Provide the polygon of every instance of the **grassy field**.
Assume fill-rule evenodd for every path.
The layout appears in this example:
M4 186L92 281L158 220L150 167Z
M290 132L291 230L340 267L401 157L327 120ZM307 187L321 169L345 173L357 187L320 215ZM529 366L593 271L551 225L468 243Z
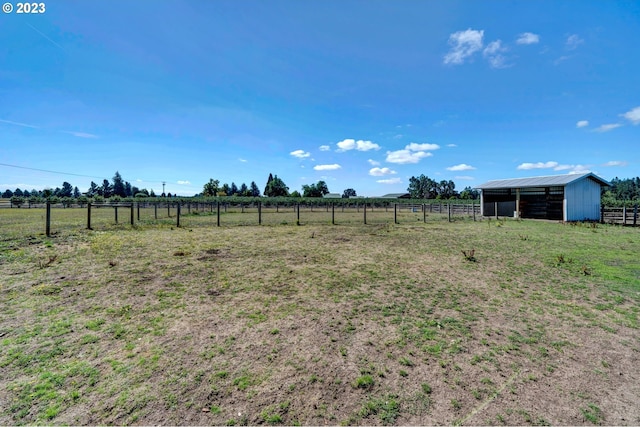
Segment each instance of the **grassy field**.
M83 210L58 210L52 238L44 237L43 210L0 209L0 424L215 424L219 425L278 424L546 424L640 424L640 230L611 226L568 225L538 221L458 220L450 223L435 215L425 224L418 213L394 225L392 215L366 226L354 221L345 225L310 224L295 226L295 219L270 222L278 226L215 226L215 216L199 215L185 216L182 228L167 220L155 225L144 219L135 226L113 224L109 215L93 231L81 229ZM242 224L246 216L228 213L228 223Z

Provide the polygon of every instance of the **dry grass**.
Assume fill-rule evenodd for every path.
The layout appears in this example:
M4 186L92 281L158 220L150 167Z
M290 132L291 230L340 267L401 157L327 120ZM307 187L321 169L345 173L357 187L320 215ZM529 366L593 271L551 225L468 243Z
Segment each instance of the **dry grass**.
M213 227L198 223L204 216L186 217L186 226L110 226L101 231L63 231L49 239L31 230L32 222L9 217L0 210L0 275L0 378L1 424L452 424L639 424L640 416L638 305L640 298L639 231L606 226L592 229L539 222L508 222L499 227L470 221L337 226ZM474 248L475 262L468 262L460 251ZM557 265L557 254L563 254L567 262ZM590 266L590 275L582 274L582 265Z

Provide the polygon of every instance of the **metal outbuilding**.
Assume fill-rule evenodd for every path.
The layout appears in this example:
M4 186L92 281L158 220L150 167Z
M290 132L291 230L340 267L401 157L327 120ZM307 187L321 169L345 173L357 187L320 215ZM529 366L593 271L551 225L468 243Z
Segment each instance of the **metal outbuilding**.
M596 221L600 219L601 197L601 187L610 186L608 182L592 173L574 174L498 180L489 181L476 187L481 190L481 215L486 216L495 216L497 208L497 216L507 216L568 221Z

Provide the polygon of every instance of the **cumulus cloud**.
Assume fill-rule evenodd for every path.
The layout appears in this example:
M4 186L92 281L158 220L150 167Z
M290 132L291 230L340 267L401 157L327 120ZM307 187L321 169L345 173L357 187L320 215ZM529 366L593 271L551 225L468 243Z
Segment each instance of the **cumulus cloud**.
M302 159L310 156L310 153L299 149L291 152L290 153L291 156Z
M189 185L191 184L190 181L186 180L179 180L178 179L177 184L182 185Z
M320 151L328 151L330 150L330 146L328 145L321 145L319 148Z
M450 171L458 171L475 170L476 168L470 165L465 164L463 163L464 164L454 165L456 166L447 167L446 169Z
M444 56L444 64L463 64L465 60L471 56L476 52L482 49L484 30L476 30L468 29L464 31L460 31L450 34L448 42L452 49Z
M440 146L436 144L423 143L423 144L414 143L412 142L405 147L405 149L413 151L431 151L436 150L440 148Z
M314 170L321 171L332 170L336 170L341 168L342 167L338 164L328 164L324 165L318 165L314 166Z
M594 130L597 132L601 132L599 133L607 132L622 126L621 124L604 124Z
M573 34L569 36L568 35L565 45L568 50L572 50L577 48L580 44L584 42L584 40L580 38L577 34Z
M632 124L636 125L640 124L640 106L636 107L629 111L621 115L623 117L632 122Z
M539 42L539 35L529 32L524 32L526 33L521 33L518 37L516 41L517 44L525 44L523 45L535 44Z
M368 163L373 166L377 166L381 164L380 163L379 161L376 161L372 159L368 159Z
M609 167L620 166L626 166L628 163L625 161L609 161L605 163L601 166Z
M396 174L397 172L392 170L389 168L385 167L381 168L376 167L371 169L370 168L369 175L374 176L382 176Z
M554 168L558 166L558 162L553 161L549 161L547 162L527 163L523 163L517 166L518 171L519 170L528 170L537 169Z
M379 145L370 141L349 139L344 140L337 143L338 148L337 152L343 152L355 149L355 150L360 151L364 151L377 150L381 149Z
M486 48L483 51L483 55L489 63L492 68L504 68L509 66L506 63L506 57L502 53L506 52L508 49L502 45L501 40L497 40L488 44Z
M587 127L589 125L589 121L585 120L581 120L576 123L576 127L579 128Z
M392 178L388 179L383 179L375 181L378 183L385 184L401 184L402 182L403 181L399 178Z
M419 162L422 158L431 157L432 153L427 152L423 151L419 151L415 152L407 149L392 151L387 152L386 161L390 163L403 164L414 164Z

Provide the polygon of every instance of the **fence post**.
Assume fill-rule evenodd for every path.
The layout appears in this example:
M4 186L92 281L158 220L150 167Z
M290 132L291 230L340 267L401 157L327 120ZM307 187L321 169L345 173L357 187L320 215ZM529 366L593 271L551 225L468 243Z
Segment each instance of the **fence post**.
M300 203L297 203L297 225L300 225Z
M334 203L331 203L332 215L332 225L335 225L335 211L334 207L335 209Z
M170 219L170 204L171 203L167 202L167 210L168 216Z
M217 201L217 226L220 227L220 203L221 202Z
M177 207L177 227L180 227L180 220L181 206L180 202L178 202Z
M423 222L426 223L426 206L423 202L422 206L423 216Z
M635 204L634 207L633 224L634 228L637 224L637 220L638 208L638 204Z
M395 224L399 223L397 221L397 203L394 203L394 224Z
M600 223L603 224L604 224L604 207L605 206L601 205L600 212Z
M158 204L156 202L154 205L154 217L156 221L157 219L157 208Z
M46 204L46 236L49 237L50 235L50 228L51 210L51 206L50 201L47 201Z
M622 224L623 226L626 225L626 220L627 214L626 205L624 205L623 208L623 220Z
M191 214L191 202L188 202L188 214Z
M476 220L476 219L475 202L472 202L473 218L474 223Z
M115 223L118 224L118 206L114 206L115 218Z
M258 203L258 215L259 225L263 224L262 223L262 218L261 207L262 205L260 201Z
M365 201L363 205L364 219L364 223L366 226L367 222L366 215L367 208L367 204Z
M87 229L91 230L91 204L90 201L87 205Z
M137 212L137 221L140 221L140 202L138 202L137 204L136 202Z
M131 225L134 225L134 204L132 201L130 208L130 221Z
M451 212L452 210L451 206L453 205L449 204L448 205L448 222L451 222Z

